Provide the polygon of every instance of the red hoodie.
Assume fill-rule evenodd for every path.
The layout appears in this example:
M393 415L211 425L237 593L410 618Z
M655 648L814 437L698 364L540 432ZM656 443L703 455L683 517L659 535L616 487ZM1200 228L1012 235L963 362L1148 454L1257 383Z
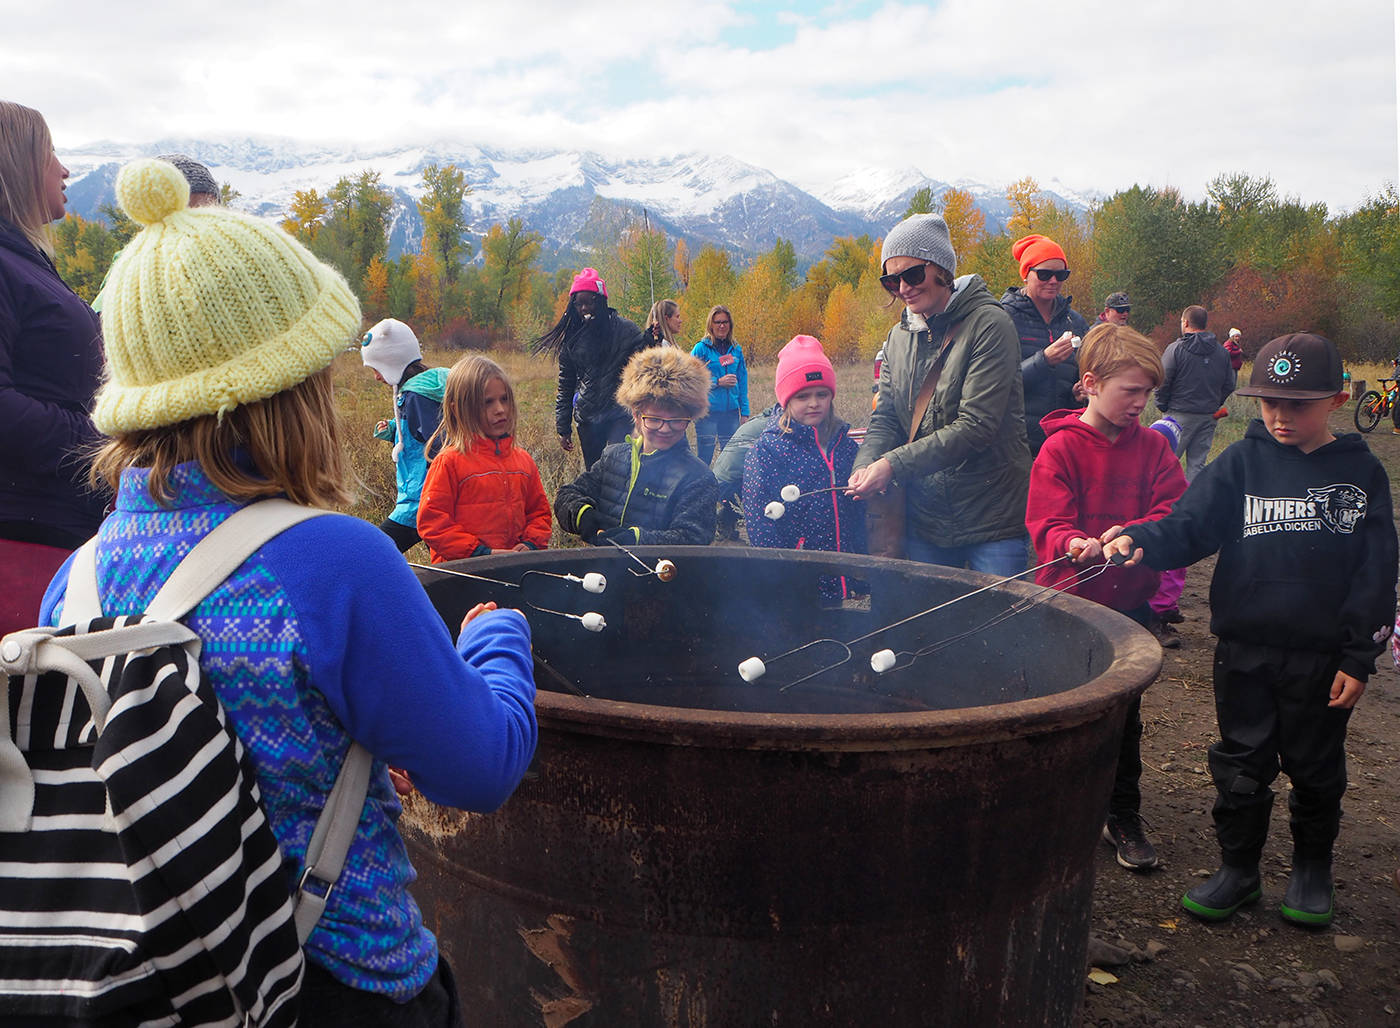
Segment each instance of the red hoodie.
M1040 421L1047 438L1032 467L1026 521L1039 564L1066 553L1072 537L1096 538L1111 526L1158 520L1168 514L1187 486L1180 464L1162 435L1132 422L1112 441L1080 419L1081 410L1055 410ZM1159 573L1143 565L1130 568L1114 567L1070 591L1120 611L1131 611L1145 604L1158 588ZM1061 588L1086 567L1063 562L1037 571L1036 582Z

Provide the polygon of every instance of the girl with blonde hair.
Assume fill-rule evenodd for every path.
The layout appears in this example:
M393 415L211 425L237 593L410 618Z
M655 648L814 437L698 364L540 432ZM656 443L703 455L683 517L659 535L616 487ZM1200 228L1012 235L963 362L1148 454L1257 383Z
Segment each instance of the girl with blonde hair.
M423 485L418 514L418 531L428 546L434 563L503 551L547 548L552 530L550 506L537 466L529 453L513 442L518 414L512 385L500 365L481 355L468 355L457 361L448 374L442 406L442 421L428 446L437 449Z

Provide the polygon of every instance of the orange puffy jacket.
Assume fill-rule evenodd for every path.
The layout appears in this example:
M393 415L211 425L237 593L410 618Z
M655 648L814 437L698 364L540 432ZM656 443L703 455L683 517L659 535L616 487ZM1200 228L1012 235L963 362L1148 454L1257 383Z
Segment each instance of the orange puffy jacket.
M552 522L550 505L534 460L524 449L515 446L511 437L496 439L475 439L465 453L445 447L430 464L421 493L417 525L435 563L472 556L491 550L509 550L522 542L535 549L547 548L551 536Z

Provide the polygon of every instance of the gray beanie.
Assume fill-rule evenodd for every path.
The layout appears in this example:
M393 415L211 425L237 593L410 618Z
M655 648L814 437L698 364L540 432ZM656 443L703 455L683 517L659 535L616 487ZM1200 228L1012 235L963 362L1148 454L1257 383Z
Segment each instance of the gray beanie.
M930 261L945 269L951 275L955 275L957 258L952 248L948 228L943 218L936 214L918 214L905 219L892 228L883 241L881 256L881 271L890 257L906 256Z
M191 193L204 193L220 198L220 189L212 174L205 165L184 154L159 155L156 159L172 164L181 172L188 182Z

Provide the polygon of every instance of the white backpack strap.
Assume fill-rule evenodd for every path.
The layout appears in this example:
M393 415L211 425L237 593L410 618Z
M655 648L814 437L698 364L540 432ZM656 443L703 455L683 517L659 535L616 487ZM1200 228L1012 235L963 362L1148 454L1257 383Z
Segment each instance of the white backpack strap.
M146 615L164 620L179 621L263 545L286 529L305 520L328 512L298 505L282 499L270 499L250 504L232 514L197 543L176 568L147 607Z
M368 750L358 742L352 742L335 783L316 825L307 849L304 871L299 882L294 902L294 918L299 940L304 945L323 912L344 865L347 854L357 830L368 792L372 757Z
M81 624L102 616L96 573L96 548L97 540L95 536L81 546L75 553L70 566L65 595L62 621L66 625Z

